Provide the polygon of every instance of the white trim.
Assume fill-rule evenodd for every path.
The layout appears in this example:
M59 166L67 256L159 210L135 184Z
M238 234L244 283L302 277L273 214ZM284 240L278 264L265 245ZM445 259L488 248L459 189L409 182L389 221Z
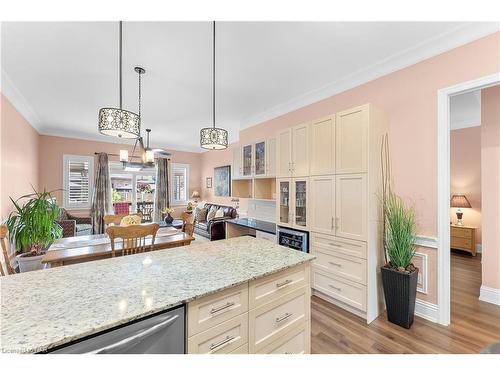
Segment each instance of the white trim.
M415 309L415 315L435 323L438 323L438 319L439 315L438 310L438 305L422 300L418 299L416 300Z
M500 305L500 289L497 289L485 286L482 285L480 289L480 295L479 300L497 305Z
M240 129L244 129L267 121L308 105L338 94L378 78L422 61L490 34L500 31L500 22L484 22L482 23L466 23L455 28L386 58L376 63L320 88L312 90L285 102L277 105L257 114L242 118L240 122Z
M190 164L184 163L176 163L172 162L170 165L170 174L169 178L170 192L170 205L182 206L187 204L190 198L189 194L190 190L189 191L190 169ZM185 184L186 196L186 200L173 200L173 171L174 167L185 168L186 171L185 176L186 180Z
M449 204L450 192L450 97L456 95L492 86L500 83L500 72L477 79L465 82L438 90L437 95L438 112L437 123L438 157L437 176L438 182L437 186L438 208L438 290L438 306L439 316L438 323L449 326L450 320L450 233L449 216L450 208Z
M424 253L416 252L415 251L414 257L418 257L422 259L422 266L420 270L419 269L419 274L422 278L422 284L421 282L422 287L417 286L417 291L421 293L426 294L428 293L428 255Z
M1 81L2 87L1 87L3 95L7 98L15 108L36 131L40 133L42 128L40 119L32 107L31 107L26 99L14 84L3 68L1 70Z
M94 179L94 157L92 156L73 155L69 154L63 154L63 200L62 204L64 208L68 210L81 209L90 209L92 204L93 187ZM89 181L88 189L89 199L88 203L75 204L71 204L68 202L69 182L69 177L68 162L70 161L80 161L89 163L88 175Z
M438 248L438 244L437 237L423 236L417 236L417 238L415 242L414 241L415 245L428 248L432 248L436 249Z

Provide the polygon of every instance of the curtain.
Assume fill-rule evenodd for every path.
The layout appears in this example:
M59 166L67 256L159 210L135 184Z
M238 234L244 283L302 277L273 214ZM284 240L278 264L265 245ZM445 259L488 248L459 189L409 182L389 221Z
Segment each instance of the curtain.
M158 222L162 219L162 211L170 205L169 196L169 174L168 159L164 158L159 158L157 161L157 167L156 184L154 204L154 214L153 221Z
M105 152L98 154L98 160L95 177L95 181L93 191L93 195L91 210L91 214L93 226L93 234L103 234L105 229L103 217L112 212L111 184L109 168L108 156Z

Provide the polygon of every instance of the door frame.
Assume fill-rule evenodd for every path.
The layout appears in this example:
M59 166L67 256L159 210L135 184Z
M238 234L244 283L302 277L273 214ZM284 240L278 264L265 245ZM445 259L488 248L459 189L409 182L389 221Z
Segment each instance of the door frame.
M437 239L438 245L437 255L438 273L438 323L449 326L451 313L450 266L450 228L449 223L450 199L450 98L457 95L493 86L500 84L500 72L437 90L437 99L438 111L437 126L438 156L437 176L438 182L437 186L438 228L438 235Z

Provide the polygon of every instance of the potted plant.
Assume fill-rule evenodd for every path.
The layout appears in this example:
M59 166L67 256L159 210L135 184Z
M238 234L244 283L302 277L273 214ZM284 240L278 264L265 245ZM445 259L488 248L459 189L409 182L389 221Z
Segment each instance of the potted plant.
M172 208L167 207L161 212L165 215L163 219L164 220L166 224L172 224L173 220L175 219L170 215L176 211Z
M388 318L389 321L408 329L413 324L418 274L418 269L411 263L415 252L416 226L415 211L413 207L406 206L400 197L390 190L384 200L384 214L385 224L384 245L386 264L381 267L382 279Z
M187 206L186 211L188 212L192 212L193 210L193 204L190 200L187 204Z
M41 258L45 252L54 240L62 236L62 229L56 221L59 217L60 211L50 192L42 191L20 197L15 201L10 198L15 208L9 215L7 222L10 240L14 245L18 254L16 258L18 262L20 271L25 272L40 269L42 268ZM19 201L27 199L22 205Z

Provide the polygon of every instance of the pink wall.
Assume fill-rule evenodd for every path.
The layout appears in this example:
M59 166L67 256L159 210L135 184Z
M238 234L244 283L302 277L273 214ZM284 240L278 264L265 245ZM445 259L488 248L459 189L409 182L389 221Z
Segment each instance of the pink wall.
M41 135L40 140L40 158L39 162L40 178L40 186L50 190L61 189L63 185L63 154L94 156L94 152L104 152L112 154L119 154L120 149L128 148L131 156L133 146L127 147L123 145L105 142L101 142ZM200 190L201 172L201 154L197 153L178 151L170 151L172 154L171 161L174 162L190 164L190 172L189 189L191 194L193 190ZM53 193L59 202L62 202L62 191ZM110 161L119 161L119 158L110 156ZM88 210L83 210L81 214L88 212Z
M416 206L419 225L419 234L433 237L437 236L437 93L438 89L492 74L500 71L500 33L496 33L460 47L341 93L241 131L239 139L241 144L268 137L278 130L370 102L387 113L389 120L389 128L393 178L396 192ZM213 167L221 163L215 152L206 152L202 156L203 176L213 175ZM436 264L436 251L429 250L429 263ZM429 294L418 297L436 303L438 298ZM202 191L204 199L211 199L211 192L204 187ZM228 150L222 157L225 163L230 162L231 155ZM430 279L435 280L435 274Z
M482 102L481 108L482 124L481 142L482 142L481 154L482 168L482 185L483 219L482 264L482 285L496 289L500 289L500 199L500 86L491 88L482 90L481 96Z
M464 225L477 227L477 233L476 242L481 245L481 126L454 130L450 131L450 167L451 176L450 180L451 186L450 190L452 194L465 194L473 207L469 209L461 209L464 213L463 217ZM450 221L456 223L457 219L456 214L456 208L450 208Z
M15 199L23 195L33 192L32 185L35 189L39 189L39 173L38 164L39 142L39 135L12 105L8 99L1 93L1 192L0 196L1 202L1 215L0 220L6 219L9 213L13 208L9 198L10 195Z

